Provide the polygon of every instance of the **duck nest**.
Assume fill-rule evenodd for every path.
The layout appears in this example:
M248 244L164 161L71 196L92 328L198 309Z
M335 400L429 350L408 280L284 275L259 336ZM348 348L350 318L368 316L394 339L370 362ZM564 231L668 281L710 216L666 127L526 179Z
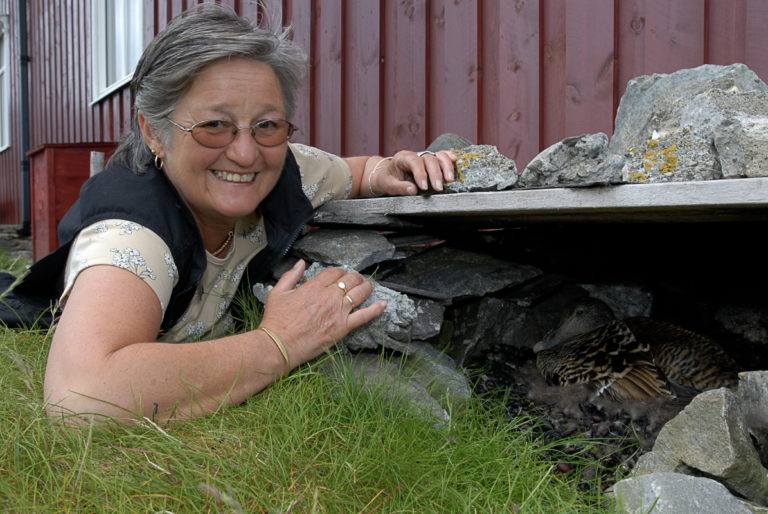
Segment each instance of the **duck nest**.
M647 402L617 401L595 395L594 390L582 384L564 387L548 385L537 369L533 350L495 344L485 356L485 360L473 363L468 367L475 372L474 389L477 394L503 399L510 417L531 416L534 433L547 450L559 473L578 474L580 488L585 490L597 487L606 489L627 475L634 467L640 455L651 450L660 429L684 407L687 402L657 398Z

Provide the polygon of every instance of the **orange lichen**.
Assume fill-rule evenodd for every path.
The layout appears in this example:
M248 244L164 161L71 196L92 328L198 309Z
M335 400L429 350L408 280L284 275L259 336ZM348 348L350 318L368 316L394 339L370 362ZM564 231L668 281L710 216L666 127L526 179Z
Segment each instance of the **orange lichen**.
M673 144L666 148L659 148L659 141L652 139L647 141L646 145L647 149L643 161L643 168L646 173L651 172L653 168L657 168L663 174L673 173L678 163L678 158L676 154L677 150L677 144Z
M626 173L626 180L629 182L645 182L647 179L647 175L643 173L637 172L630 172L632 171Z
M464 182L463 173L463 169L469 165L469 161L472 159L486 156L487 155L479 152L467 152L460 150L454 150L458 157L458 159L455 163L455 167L459 181L463 183Z

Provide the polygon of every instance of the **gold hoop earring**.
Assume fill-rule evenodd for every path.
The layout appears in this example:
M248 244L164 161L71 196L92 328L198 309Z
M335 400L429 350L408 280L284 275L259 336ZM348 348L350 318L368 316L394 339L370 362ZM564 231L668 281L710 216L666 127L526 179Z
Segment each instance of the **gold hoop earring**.
M157 151L153 148L150 148L150 152L154 157L154 167L159 171L163 170L164 164L161 158L157 155Z

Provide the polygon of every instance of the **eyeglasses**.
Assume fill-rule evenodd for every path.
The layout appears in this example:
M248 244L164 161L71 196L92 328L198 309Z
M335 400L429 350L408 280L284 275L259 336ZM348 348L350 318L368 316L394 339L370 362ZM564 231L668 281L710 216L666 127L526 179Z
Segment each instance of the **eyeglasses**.
M267 119L261 120L252 125L240 127L231 122L222 120L206 120L200 121L187 128L168 118L171 123L182 131L189 132L194 140L203 146L210 148L221 148L227 146L235 140L237 133L241 130L248 129L256 142L265 147L271 147L279 145L288 140L297 129L292 123L282 119Z

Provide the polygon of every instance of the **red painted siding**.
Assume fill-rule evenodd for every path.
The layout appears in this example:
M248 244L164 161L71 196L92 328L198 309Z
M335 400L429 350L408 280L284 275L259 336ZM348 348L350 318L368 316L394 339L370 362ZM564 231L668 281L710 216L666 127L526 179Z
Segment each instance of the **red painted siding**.
M476 142L497 145L501 152L515 159L520 169L542 149L567 136L597 132L612 133L614 112L629 80L639 75L670 72L706 63L727 64L743 61L768 82L768 2L757 0L266 0L269 13L292 25L294 40L308 52L310 65L294 122L301 128L295 139L344 155L389 153L402 148L421 149L442 132L455 132ZM93 104L91 85L90 0L32 0L28 2L31 117L30 148L51 144L115 141L130 122L130 108L127 87ZM0 154L0 223L19 223L19 156L17 144ZM146 14L145 37L147 41L174 16L201 0L143 0ZM227 0L223 1L251 19L261 13L256 0ZM15 0L0 0L0 12L11 15L12 37L16 38ZM18 54L12 45L12 77L18 75ZM11 106L18 104L18 91L12 90ZM15 131L19 120L14 111L10 122Z

